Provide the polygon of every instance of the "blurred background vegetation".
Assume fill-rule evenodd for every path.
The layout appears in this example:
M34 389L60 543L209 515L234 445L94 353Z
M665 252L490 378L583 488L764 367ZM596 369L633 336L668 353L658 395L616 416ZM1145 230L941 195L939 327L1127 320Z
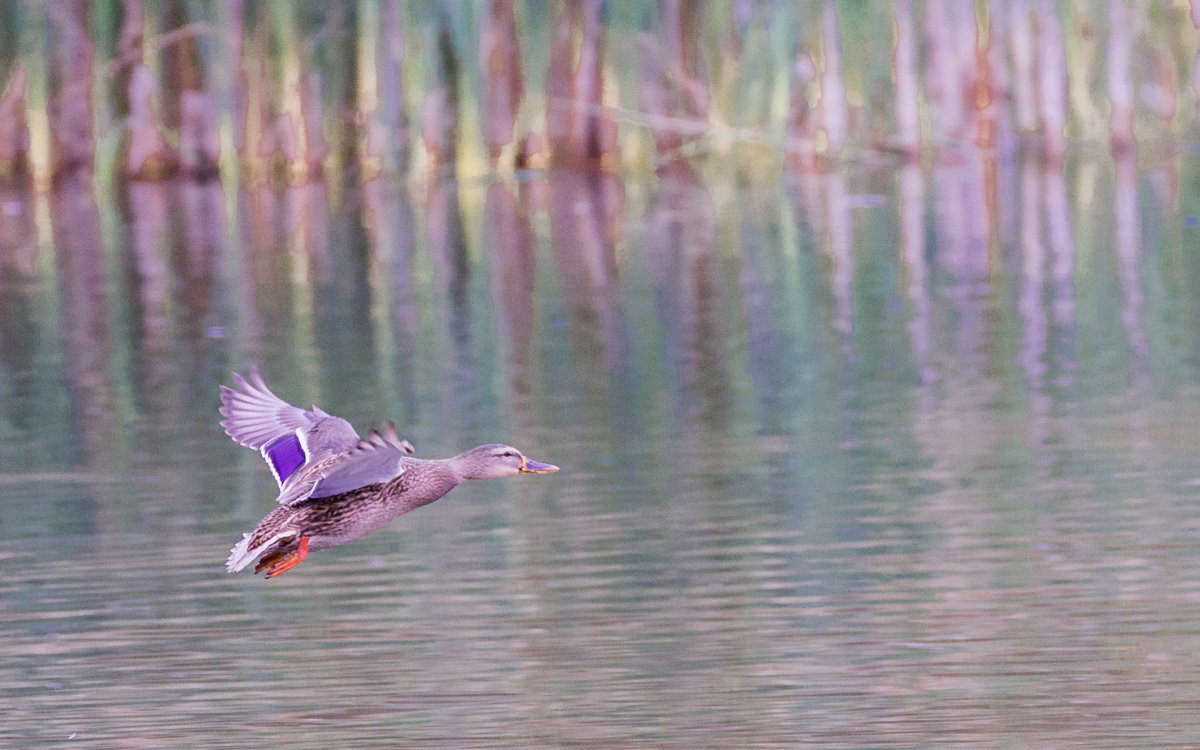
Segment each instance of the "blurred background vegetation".
M991 149L1011 144L1039 149L1052 163L1062 159L1068 141L1127 150L1133 143L1192 137L1197 101L1193 72L1200 44L1197 3L1082 0L815 2L572 0L458 2L234 0L8 0L0 5L0 173L9 181L28 174L40 188L71 171L154 180L181 173L200 179L235 176L297 184L348 169L351 178L451 170L461 175L562 164L647 172L680 158L738 153L737 170L820 169L841 160L893 154L914 158L968 145Z

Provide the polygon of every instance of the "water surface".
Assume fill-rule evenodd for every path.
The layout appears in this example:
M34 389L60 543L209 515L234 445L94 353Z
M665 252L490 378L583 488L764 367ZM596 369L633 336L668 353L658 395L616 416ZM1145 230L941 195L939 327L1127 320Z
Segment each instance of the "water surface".
M1200 410L1194 159L1160 168L1079 157L1061 173L1018 161L963 159L924 168L883 166L738 184L718 168L665 167L653 182L545 172L487 181L243 190L196 184L132 185L109 197L70 181L43 198L9 188L0 257L0 698L4 746L375 747L1186 747L1200 743L1200 582L1195 540L1200 518L1196 433ZM227 549L271 507L273 484L258 456L229 442L217 424L217 386L254 361L281 396L350 418L361 430L389 416L428 458L498 439L564 468L559 474L474 484L358 543L317 554L278 580L224 573Z

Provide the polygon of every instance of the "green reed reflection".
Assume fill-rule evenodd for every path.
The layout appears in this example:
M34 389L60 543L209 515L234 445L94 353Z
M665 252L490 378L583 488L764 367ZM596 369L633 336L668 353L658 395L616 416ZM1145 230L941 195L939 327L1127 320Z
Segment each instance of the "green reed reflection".
M0 289L0 558L4 561L0 698L15 708L0 737L19 746L76 735L76 741L323 746L352 743L489 746L576 744L873 745L946 742L1131 744L1196 733L1189 662L1196 608L1194 426L1200 413L1189 238L1193 159L1178 157L1170 170L1079 156L1060 173L1038 160L964 158L951 163L863 169L740 185L679 164L649 182L555 169L486 181L223 187L184 181L126 184L115 194L66 180L47 193L8 191ZM217 427L216 386L253 361L292 399L321 405L362 427L387 414L427 457L506 435L564 469L538 486L473 488L273 582L233 580L220 570L230 539L267 512L274 489L255 457L237 449ZM1080 704L1103 707L1102 717L1080 718Z

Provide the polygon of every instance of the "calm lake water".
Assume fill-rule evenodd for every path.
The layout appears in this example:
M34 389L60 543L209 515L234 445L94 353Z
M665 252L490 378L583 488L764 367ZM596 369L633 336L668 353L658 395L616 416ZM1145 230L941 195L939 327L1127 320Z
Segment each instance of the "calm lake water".
M970 154L927 167L854 167L833 175L738 180L738 166L666 167L655 181L538 173L489 181L245 190L213 184L130 185L113 193L67 182L47 197L8 187L0 206L0 746L381 748L700 747L1196 747L1200 737L1200 283L1198 166L1191 156L1157 167L1080 156L1059 173L1011 159L983 163ZM500 439L564 468L559 474L475 483L359 542L317 554L278 580L223 572L226 551L272 507L274 484L257 455L232 443L218 427L217 386L253 361L282 397L348 417L362 430L390 416L425 458Z

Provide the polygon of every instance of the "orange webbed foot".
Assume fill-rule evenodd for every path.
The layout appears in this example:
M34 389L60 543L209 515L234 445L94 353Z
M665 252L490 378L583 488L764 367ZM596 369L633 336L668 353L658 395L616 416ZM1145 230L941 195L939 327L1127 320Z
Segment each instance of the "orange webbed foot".
M255 573L265 570L267 579L280 575L300 564L307 556L309 544L309 538L302 536L296 548L288 552L276 552L265 556L255 565Z

